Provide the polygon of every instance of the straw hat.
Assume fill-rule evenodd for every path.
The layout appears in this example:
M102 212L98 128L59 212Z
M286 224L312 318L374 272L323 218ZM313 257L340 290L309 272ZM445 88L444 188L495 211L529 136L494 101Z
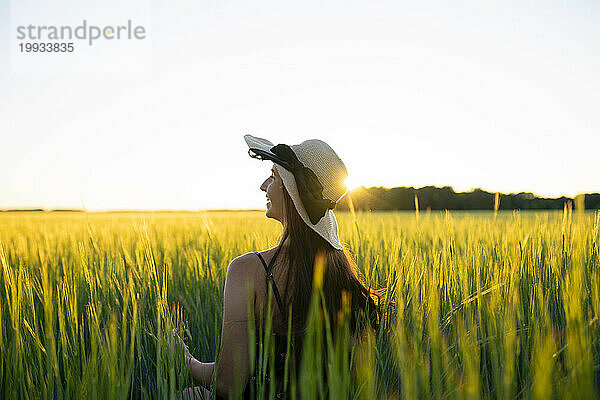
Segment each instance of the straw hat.
M338 236L338 228L333 209L339 200L346 194L348 190L344 182L348 175L345 165L332 148L326 143L317 139L311 139L298 144L289 146L284 144L276 145L265 139L246 134L244 138L249 148L248 154L254 158L273 161L286 189L303 221L336 249L343 249Z

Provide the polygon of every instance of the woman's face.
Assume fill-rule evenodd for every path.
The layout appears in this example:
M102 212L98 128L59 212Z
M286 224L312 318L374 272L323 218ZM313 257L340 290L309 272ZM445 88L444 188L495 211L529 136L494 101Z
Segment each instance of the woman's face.
M282 180L274 164L271 169L272 174L264 181L260 187L261 190L266 192L267 204L266 216L269 218L273 218L283 223L283 192L284 188Z

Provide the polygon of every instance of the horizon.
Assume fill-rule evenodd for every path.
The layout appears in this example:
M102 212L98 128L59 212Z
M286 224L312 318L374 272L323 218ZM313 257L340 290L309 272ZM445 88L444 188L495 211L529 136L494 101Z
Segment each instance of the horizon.
M32 207L23 208L13 207L2 207L0 212L88 212L109 213L113 212L117 213L138 212L191 212L189 213L208 211L220 212L235 211L265 211L267 208L254 208L250 207L246 208L208 208L186 209L170 209L166 208L160 209L146 209L142 208L120 209L100 209L66 208L54 208ZM349 190L349 194L358 189L366 189L381 188L389 190L399 188L412 189L417 190L432 187L436 189L442 189L448 187L453 190L454 193L459 194L472 193L478 190L491 194L497 193L480 188L472 188L466 191L458 191L449 185L439 186L427 185L419 187L407 186L396 186L392 187L380 186L372 186L366 187L362 185ZM557 200L563 198L573 200L580 195L600 195L600 192L584 193L580 193L574 196L555 196L555 197L541 196L533 192L524 191L507 193L498 192L500 197L524 194L532 194L538 199L552 199ZM526 209L522 211L555 211L555 209ZM485 209L478 210L450 210L453 211L485 211ZM343 201L348 197L346 195L339 201ZM510 211L505 208L498 211ZM490 212L494 209L490 204ZM395 210L398 211L410 211L408 210ZM340 210L343 212L347 210Z

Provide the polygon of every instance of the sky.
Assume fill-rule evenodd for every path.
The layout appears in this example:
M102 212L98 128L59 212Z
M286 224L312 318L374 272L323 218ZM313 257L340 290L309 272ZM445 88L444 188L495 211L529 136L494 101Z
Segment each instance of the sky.
M421 1L148 1L136 0L107 16L106 0L71 3L75 0L24 0L0 2L0 208L169 209L264 208L266 198L258 187L269 174L272 163L249 158L243 136L247 133L278 143L294 144L316 137L329 143L347 166L350 186L451 186L461 191L478 187L503 193L527 191L547 196L600 192L599 162L600 146L600 1L463 1L443 2ZM130 18L145 25L146 37L143 41L82 43L68 64L61 55L19 54L15 37L17 23L78 23L84 18L102 25Z

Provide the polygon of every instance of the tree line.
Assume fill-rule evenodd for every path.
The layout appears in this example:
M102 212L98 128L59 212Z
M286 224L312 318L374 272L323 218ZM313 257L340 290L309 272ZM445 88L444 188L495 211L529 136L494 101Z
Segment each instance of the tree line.
M349 210L349 200L351 199L355 210L365 211L388 210L415 210L418 206L418 210L494 210L497 194L499 199L498 209L503 210L525 209L540 210L562 209L569 201L576 208L583 206L587 209L600 209L600 193L579 195L574 198L567 197L549 198L540 197L532 193L526 192L506 194L490 192L478 188L468 192L455 192L453 188L449 186L440 187L426 186L421 188L407 187L368 187L361 186L353 190L346 196L347 200L339 202L335 210Z

